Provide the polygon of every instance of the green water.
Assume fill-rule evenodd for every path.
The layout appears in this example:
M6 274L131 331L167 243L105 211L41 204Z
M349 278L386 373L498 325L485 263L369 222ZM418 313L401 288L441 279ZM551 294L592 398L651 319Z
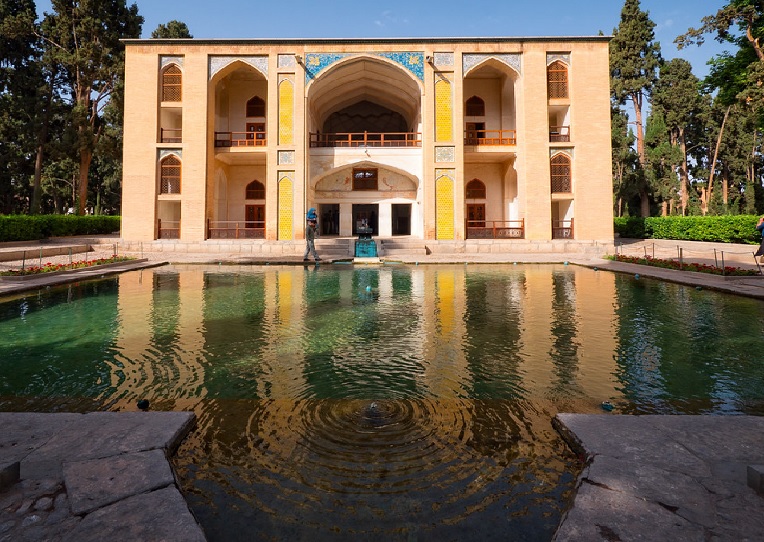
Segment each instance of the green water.
M570 266L541 265L507 266L323 266L287 267L170 266L8 298L0 306L0 410L134 410L138 399L149 399L154 410L194 410L199 422L174 459L185 494L210 540L344 540L355 537L367 540L549 540L570 498L580 463L550 426L556 412L602 412L601 401L611 401L618 413L764 414L764 302Z

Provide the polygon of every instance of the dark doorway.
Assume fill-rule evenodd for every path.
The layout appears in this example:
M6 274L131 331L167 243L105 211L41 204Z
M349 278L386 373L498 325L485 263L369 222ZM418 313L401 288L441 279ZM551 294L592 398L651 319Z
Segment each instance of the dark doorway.
M319 221L320 233L323 235L339 235L340 213L340 208L339 204L319 204Z
M372 235L378 235L378 204L352 204L353 219L352 230L353 235L358 235L358 227L370 227L372 230Z
M411 229L411 204L392 204L392 235L410 235Z

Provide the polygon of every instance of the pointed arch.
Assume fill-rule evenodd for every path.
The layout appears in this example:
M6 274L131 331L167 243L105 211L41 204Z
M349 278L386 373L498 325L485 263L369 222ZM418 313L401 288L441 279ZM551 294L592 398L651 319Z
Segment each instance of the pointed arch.
M261 200L265 199L265 186L259 180L254 180L248 184L245 189L245 199L252 200Z
M473 96L466 100L465 116L485 116L485 103L483 99L477 96Z
M465 188L465 197L468 199L486 199L486 185L479 179L475 178L468 182Z
M568 66L560 60L556 60L547 66L548 99L553 99L568 98Z
M558 153L550 158L551 188L551 193L572 193L572 165L570 156L564 153Z
M162 83L162 102L178 102L182 101L182 72L179 66L173 63L165 67L162 71L161 77Z
M160 162L160 185L159 190L160 194L181 194L181 161L176 155L172 154L163 158Z
M264 100L258 96L255 96L246 102L246 108L245 117L266 117L266 104Z

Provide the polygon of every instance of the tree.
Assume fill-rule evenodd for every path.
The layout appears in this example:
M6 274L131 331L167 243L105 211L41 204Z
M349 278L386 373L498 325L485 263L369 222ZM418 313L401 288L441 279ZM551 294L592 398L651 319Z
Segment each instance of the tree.
M165 24L159 24L156 29L152 32L151 37L153 39L176 39L193 38L186 24L180 21L172 20Z
M77 214L84 214L88 200L88 175L94 152L103 133L102 113L124 71L124 51L119 39L139 37L143 20L135 3L128 8L124 0L52 0L54 13L46 15L42 23L40 35L46 45L45 57L48 62L60 66L67 79L67 89L70 93L73 106L72 122L77 131L79 162Z
M637 172L638 158L633 148L635 138L633 132L629 129L628 117L619 107L611 107L611 138L613 173L614 214L619 217L624 216L624 207L628 208L629 199L639 195L638 190L639 185Z
M652 99L653 109L659 111L669 132L671 144L677 146L679 153L678 167L681 214L686 216L690 189L687 136L693 123L697 123L703 111L703 103L700 96L700 81L693 75L690 63L683 59L677 58L661 64L660 76L653 88Z
M654 194L660 203L662 215L674 214L676 200L681 191L676 172L681 158L680 150L673 137L660 108L656 108L648 117L645 131L646 163L645 174L654 190Z
M657 71L660 61L660 44L654 41L654 23L650 20L648 14L640 10L639 0L626 0L622 11L619 25L614 31L610 46L611 91L617 104L624 105L629 101L632 106L635 114L637 152L641 166L644 167L646 160L644 143L643 120L642 116L645 97L649 95L657 77ZM640 186L641 214L649 217L649 195L647 185Z

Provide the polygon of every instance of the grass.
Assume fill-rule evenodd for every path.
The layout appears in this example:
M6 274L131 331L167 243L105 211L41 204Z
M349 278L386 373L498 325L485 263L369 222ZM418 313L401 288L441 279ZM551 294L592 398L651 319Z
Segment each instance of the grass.
M757 276L760 274L758 270L727 266L722 268L717 266L692 262L685 262L680 265L679 261L671 259L661 259L648 256L642 257L634 256L616 255L609 258L615 261L645 265L655 267L686 271L698 272L717 275L732 276Z

